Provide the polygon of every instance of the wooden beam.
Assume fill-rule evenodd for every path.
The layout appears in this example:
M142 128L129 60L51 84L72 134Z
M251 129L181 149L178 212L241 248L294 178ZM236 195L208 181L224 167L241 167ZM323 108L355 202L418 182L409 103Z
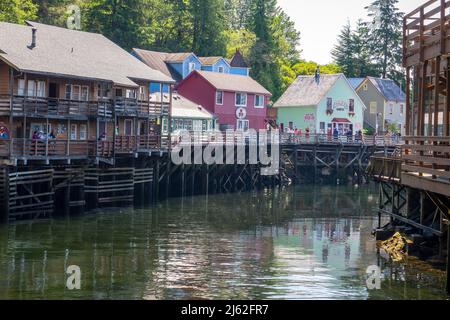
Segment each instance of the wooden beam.
M435 78L434 99L434 115L433 134L434 136L438 136L439 111L439 81L440 81L439 77L441 61L441 56L437 56L435 61L434 74ZM431 109L430 107L429 125L431 126Z
M411 68L407 66L406 71L406 122L405 126L406 124L405 132L406 130L406 135L408 135L413 134L410 132L411 126L411 101L410 97L411 93L410 87L411 83L411 75L410 77Z

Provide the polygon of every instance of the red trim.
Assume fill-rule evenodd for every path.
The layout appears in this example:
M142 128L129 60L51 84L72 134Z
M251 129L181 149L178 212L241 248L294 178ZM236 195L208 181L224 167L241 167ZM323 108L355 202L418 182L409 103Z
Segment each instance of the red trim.
M330 122L335 123L351 123L351 121L347 120L349 119L341 118L335 118Z

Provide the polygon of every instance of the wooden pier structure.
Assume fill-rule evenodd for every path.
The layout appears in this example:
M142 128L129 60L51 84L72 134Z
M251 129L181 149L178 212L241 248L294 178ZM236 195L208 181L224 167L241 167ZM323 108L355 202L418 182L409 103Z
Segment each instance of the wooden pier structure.
M437 254L441 257L447 257L447 290L450 294L450 238L449 234L450 204L450 75L450 0L430 0L404 17L404 56L403 63L406 70L407 95L406 126L407 135L401 154L394 157L372 157L369 173L380 185L379 214L388 214L391 218L390 228L397 228L413 235L419 245L434 240L438 243ZM431 251L428 255L436 254Z

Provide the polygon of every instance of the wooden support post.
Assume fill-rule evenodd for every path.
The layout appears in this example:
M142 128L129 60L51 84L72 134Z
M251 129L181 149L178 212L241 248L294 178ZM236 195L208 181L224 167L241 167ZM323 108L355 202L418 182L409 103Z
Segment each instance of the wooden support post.
M167 198L169 197L170 193L170 187L171 169L171 163L170 159L168 159L166 167L165 184L165 194Z
M447 265L447 279L446 288L447 294L449 294L450 296L450 223L448 223L447 226Z
M433 135L438 136L439 111L439 96L440 70L441 60L440 56L437 56L435 62L435 66L434 71L435 77L434 98L434 108L433 112L434 116L433 131ZM430 107L430 111L429 122L431 128L431 109Z
M411 125L411 116L412 112L411 107L411 92L410 88L411 84L411 74L410 76L411 69L409 66L406 70L406 115L405 132L407 136L412 135L410 131L412 126Z
M450 124L449 118L450 108L450 67L447 68L446 77L446 99L444 115L444 121L443 126L444 124L444 128L443 136L450 136L450 132L449 128ZM447 60L449 64L450 62L450 58Z
M153 196L154 194L154 200L158 199L160 194L160 159L159 157L156 161L155 167L154 184L154 191Z
M9 219L9 193L10 195L9 188L9 171L8 167L4 166L3 171L0 167L0 174L4 176L3 177L0 181L3 185L1 189L3 189L3 195L0 195L0 200L4 203L0 203L1 214L0 215L0 224L4 224L8 223Z
M421 69L421 75L419 89L420 91L419 96L420 96L419 100L418 121L418 136L424 136L425 133L424 128L425 114L426 92L426 81L427 71L428 61L426 61L422 64Z

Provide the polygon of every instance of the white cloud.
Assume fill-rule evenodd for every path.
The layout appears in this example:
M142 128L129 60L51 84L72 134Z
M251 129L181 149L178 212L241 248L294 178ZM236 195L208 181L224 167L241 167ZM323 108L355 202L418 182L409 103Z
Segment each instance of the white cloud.
M278 0L278 3L296 24L296 28L301 32L301 40L302 58L324 64L331 62L332 58L330 53L336 42L337 37L343 25L349 20L353 26L358 19L367 20L367 12L364 8L374 0ZM408 13L426 2L423 0L399 0L399 7L402 12Z

